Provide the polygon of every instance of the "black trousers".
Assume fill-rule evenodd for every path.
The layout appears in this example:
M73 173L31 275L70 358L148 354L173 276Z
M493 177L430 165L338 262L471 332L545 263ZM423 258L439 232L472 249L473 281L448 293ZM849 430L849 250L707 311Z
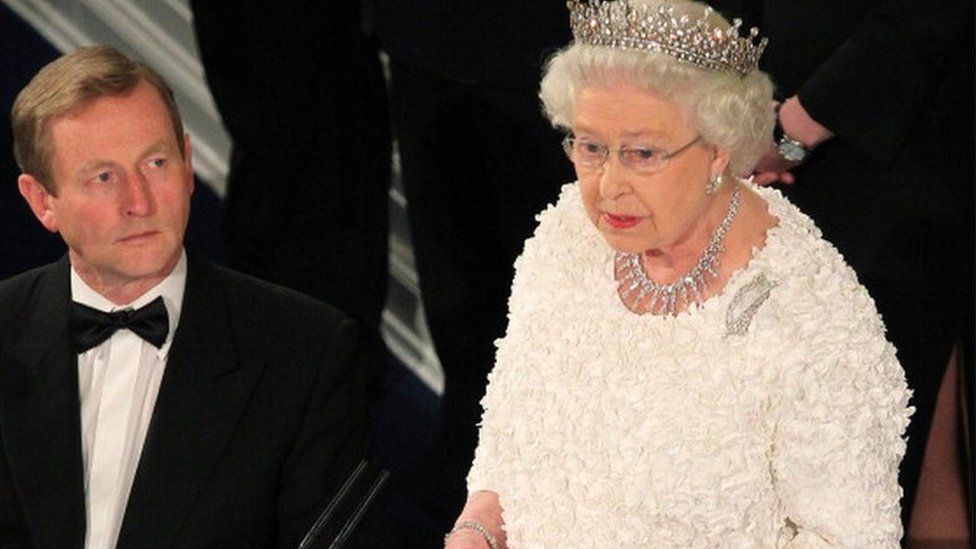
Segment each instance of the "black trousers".
M430 463L438 469L439 484L433 504L443 534L459 512L465 499L465 480L477 441L477 424L481 415L480 403L494 359L494 340L503 336L514 261L536 225L535 215L558 196L559 187L573 178L571 166L561 150L559 133L552 129L541 113L535 83L521 88L500 89L490 83L462 82L394 59L391 64L391 107L393 127L399 144L412 240L429 329L446 378L441 407L442 429L436 457Z

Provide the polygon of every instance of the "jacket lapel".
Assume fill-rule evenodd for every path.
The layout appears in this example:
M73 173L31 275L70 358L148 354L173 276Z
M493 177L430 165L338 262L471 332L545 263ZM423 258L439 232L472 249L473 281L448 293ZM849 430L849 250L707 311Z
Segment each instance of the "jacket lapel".
M195 262L191 257L188 267L186 288L181 316L171 349L138 469L129 498L118 546L143 548L169 546L217 463L238 420L243 412L254 384L263 369L259 366L244 368L238 362L225 299L217 272L210 265Z
M64 258L37 277L18 333L9 338L10 343L0 381L0 427L12 477L15 481L33 541L40 547L82 547L86 525L81 444L80 406L76 355L71 347L68 326L70 294L68 259Z

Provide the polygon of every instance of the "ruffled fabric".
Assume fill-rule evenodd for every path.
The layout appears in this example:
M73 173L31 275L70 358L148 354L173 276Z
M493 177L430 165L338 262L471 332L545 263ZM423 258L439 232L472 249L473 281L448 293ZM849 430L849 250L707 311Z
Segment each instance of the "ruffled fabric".
M613 253L584 214L577 184L567 184L557 204L538 215L539 226L518 260L509 305L509 327L497 344L496 368L490 373L476 458L468 478L469 490L493 490L500 495L510 548L575 547L898 547L901 531L897 470L905 448L903 436L911 410L904 375L871 298L839 254L810 221L774 189L747 187L764 198L778 222L746 268L734 274L722 293L674 317L635 316L620 305L612 275ZM775 285L740 336L726 331L726 310L737 291L761 274Z

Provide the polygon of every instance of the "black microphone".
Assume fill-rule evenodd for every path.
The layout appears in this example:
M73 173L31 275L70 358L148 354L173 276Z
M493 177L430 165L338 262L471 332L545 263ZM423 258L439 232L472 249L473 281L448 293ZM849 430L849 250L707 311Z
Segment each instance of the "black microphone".
M390 475L388 471L382 469L375 473L375 477L364 492L362 489L364 485L361 481L369 468L369 462L364 459L359 462L321 512L298 546L298 549L311 549L315 547L327 547L331 549L341 549L369 510L386 483ZM333 521L333 517L348 511L352 507L343 525L336 530L332 527L338 521ZM328 529L336 532L328 546L319 543L322 539L322 533ZM359 492L359 497L355 502L354 506L347 504L347 499L353 491Z

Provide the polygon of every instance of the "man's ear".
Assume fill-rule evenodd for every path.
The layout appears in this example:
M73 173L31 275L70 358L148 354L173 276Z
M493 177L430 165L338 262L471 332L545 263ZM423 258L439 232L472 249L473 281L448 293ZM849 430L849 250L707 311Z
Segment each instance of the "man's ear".
M21 174L18 178L18 185L19 191L36 217L45 228L52 232L58 232L58 228L56 215L50 204L54 198L39 180L28 174Z
M195 181L192 163L192 147L189 133L184 133L184 148L183 169L185 170L188 181L190 194L192 194L195 187Z

